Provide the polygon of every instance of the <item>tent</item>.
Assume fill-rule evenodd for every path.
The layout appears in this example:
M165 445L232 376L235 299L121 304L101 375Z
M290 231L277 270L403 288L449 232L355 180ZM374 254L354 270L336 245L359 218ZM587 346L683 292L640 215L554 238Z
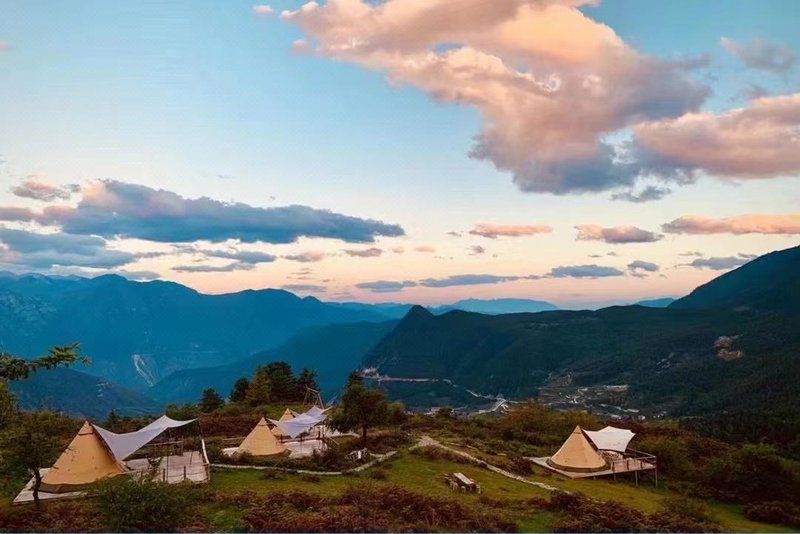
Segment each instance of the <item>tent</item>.
M173 428L184 426L195 421L196 419L184 421L176 421L164 415L152 423L135 432L118 434L94 425L95 430L102 438L118 461L122 461L167 430Z
M287 449L270 430L266 420L263 417L248 435L247 435L238 448L237 453L248 453L254 456L267 456L285 453Z
M598 452L586 436L580 426L576 426L574 430L561 447L554 455L547 460L548 465L557 469L561 469L566 471L585 472L593 472L608 469L608 466L605 460Z
M61 493L82 490L98 480L123 474L130 472L112 453L93 426L87 420L73 439L57 460L53 466L42 478L41 490L50 493Z
M627 429L623 429L609 426L607 426L599 431L583 431L592 442L598 450L602 450L613 451L623 453L627 450L628 445L635 435L635 433Z
M276 435L287 436L293 439L306 432L326 419L327 415L321 414L315 417L306 414L302 414L286 421L280 420L274 420L270 419L270 421L275 427L273 431ZM276 431L280 433L278 435Z
M287 422L293 420L295 416L292 411L287 407L284 412L278 421L283 422ZM278 437L284 437L289 435L281 429L276 423L272 430L273 434ZM274 423L274 420L269 420Z

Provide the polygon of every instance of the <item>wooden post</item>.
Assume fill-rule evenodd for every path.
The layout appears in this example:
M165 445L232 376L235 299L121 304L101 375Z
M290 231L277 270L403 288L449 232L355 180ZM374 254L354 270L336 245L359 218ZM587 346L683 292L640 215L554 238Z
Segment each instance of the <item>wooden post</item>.
M163 482L167 482L167 471L166 469L162 469L162 480Z
M183 481L185 482L187 479L187 468L184 464L183 469Z
M638 488L639 482L638 471L634 471L635 477L635 483Z
M655 468L655 485L657 489L658 487L658 474L657 465Z

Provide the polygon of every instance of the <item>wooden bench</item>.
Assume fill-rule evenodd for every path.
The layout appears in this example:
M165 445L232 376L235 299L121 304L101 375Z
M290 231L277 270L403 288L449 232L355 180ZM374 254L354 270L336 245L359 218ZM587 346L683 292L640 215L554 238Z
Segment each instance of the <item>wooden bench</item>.
M451 488L451 489L464 492L468 492L481 493L480 485L463 474L459 472L458 472L445 476Z

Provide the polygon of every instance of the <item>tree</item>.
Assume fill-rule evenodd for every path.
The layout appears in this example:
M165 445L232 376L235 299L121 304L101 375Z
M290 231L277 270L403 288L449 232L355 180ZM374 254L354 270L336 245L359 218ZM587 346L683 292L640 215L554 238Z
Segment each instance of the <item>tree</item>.
M0 431L1 431L13 422L18 413L18 409L16 397L13 394L6 383L0 381Z
M250 386L250 382L246 377L241 377L236 381L230 394L230 402L235 403L239 403L243 402L247 399L248 391Z
M219 394L213 388L208 388L203 391L199 406L201 411L205 413L210 413L224 406L225 402Z
M270 393L270 400L273 402L281 402L297 400L297 382L294 376L290 365L285 362L274 362L269 364L263 369L269 383Z
M298 398L304 397L308 389L319 391L319 386L316 380L316 372L307 368L301 370L296 382Z
M366 446L367 440L367 432L369 428L386 422L388 414L388 402L385 394L378 390L366 388L360 380L350 382L343 395L340 408L334 413L331 423L334 428L341 431L361 430L363 444Z
M257 406L270 403L270 383L265 368L259 367L256 372L247 392L247 403L252 406Z
M60 366L69 366L78 363L88 364L90 360L80 354L80 345L76 343L71 345L61 346L56 346L48 350L48 354L35 359L29 360L15 357L5 352L0 352L0 380L9 381L21 380L28 378L31 373L44 369L51 369Z
M42 478L40 468L52 465L63 449L63 444L58 437L75 424L72 420L47 411L22 412L3 435L2 440L4 461L11 465L15 465L24 468L34 479L34 484L32 488L36 510L40 508L39 494Z

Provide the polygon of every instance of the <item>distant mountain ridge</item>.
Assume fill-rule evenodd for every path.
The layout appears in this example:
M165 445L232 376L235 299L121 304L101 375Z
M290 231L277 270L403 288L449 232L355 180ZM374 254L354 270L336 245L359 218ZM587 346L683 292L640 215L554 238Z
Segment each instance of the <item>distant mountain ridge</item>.
M454 310L438 317L422 307L413 307L392 332L366 354L362 365L392 377L446 379L479 393L523 397L536 396L540 388L565 383L575 387L625 383L630 389L631 403L677 414L707 413L745 405L794 407L800 399L800 357L800 294L797 289L800 270L800 249L795 248L773 253L722 276L667 307L616 306L594 311L557 311L490 316Z
M224 364L279 345L305 327L368 321L378 322L386 320L385 316L368 310L349 310L326 304L312 297L300 298L286 291L269 289L220 295L206 295L176 283L159 281L135 282L113 275L88 278L33 275L15 276L6 274L0 277L0 349L24 357L43 355L50 346L80 342L84 353L92 359L92 365L77 369L109 379L123 386L145 389L172 372L189 368Z

